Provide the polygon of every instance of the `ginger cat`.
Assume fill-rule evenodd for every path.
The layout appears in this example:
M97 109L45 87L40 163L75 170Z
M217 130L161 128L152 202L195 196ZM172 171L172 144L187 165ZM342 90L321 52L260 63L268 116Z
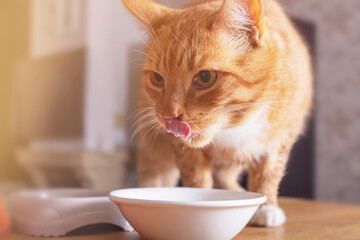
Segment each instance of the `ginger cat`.
M287 218L278 206L277 195L280 182L284 174L289 154L294 143L302 132L311 107L312 89L312 77L309 56L306 48L293 26L276 1L272 0L219 0L197 1L181 9L172 9L147 0L123 0L124 4L146 29L151 38L147 43L147 50L142 70L139 107L137 123L138 141L138 163L139 187L176 186L180 176L184 186L192 187L236 189L241 190L237 180L241 172L249 171L249 190L265 194L268 200L257 211L250 223L262 226L275 226L283 224Z

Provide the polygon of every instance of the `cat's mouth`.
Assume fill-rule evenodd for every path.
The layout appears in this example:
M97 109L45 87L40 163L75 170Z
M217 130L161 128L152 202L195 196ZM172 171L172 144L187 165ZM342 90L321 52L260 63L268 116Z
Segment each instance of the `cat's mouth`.
M183 137L184 139L188 139L192 134L191 128L189 124L187 122L181 121L175 118L171 119L166 119L165 122L165 130L170 133L177 137Z
M180 138L183 142L190 146L195 147L201 147L205 145L209 142L209 136L203 131L197 131L197 127L193 126L191 123L179 120L175 118L172 118L168 119L164 119L163 123L164 128L166 132L170 133L176 137Z
M190 124L186 122L178 120L179 119L166 119L165 122L165 130L170 133L171 133L176 137L182 137L184 140L190 144L193 142L195 142L201 138L201 134L200 132L192 131Z

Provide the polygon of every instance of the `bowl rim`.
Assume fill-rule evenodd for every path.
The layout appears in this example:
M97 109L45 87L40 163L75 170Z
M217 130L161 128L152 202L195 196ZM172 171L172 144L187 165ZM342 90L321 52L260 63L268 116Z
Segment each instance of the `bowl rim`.
M253 206L262 204L266 202L267 198L265 195L258 193L246 191L241 191L218 189L205 189L199 188L177 187L155 187L151 188L128 188L115 190L109 193L108 197L112 201L120 205L128 205L151 206L176 206L199 207L232 207ZM120 193L147 190L145 191L150 191L155 189L158 191L173 189L176 189L176 191L207 191L230 192L248 194L253 196L247 199L228 200L200 201L196 201L156 200L143 199L126 197L122 197L116 196Z

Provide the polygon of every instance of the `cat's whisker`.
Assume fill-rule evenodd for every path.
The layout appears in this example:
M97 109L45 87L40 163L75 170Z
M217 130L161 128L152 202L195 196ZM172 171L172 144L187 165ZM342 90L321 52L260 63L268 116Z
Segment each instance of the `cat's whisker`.
M263 105L268 104L269 106L274 103L287 103L292 101L279 101L275 100L277 101L267 101L261 102L247 103L243 103L232 105L226 108L215 111L213 112L216 113L220 113L228 111L236 110L240 110L246 108L259 105Z
M139 53L145 56L146 57L150 58L151 59L155 62L156 62L159 60L149 54L140 50L136 49L131 49L131 51Z
M140 63L132 63L138 66L142 67L147 66ZM150 66L149 68L151 68Z
M197 124L192 123L194 124L192 124L195 129L199 132L201 132L201 130L195 125Z
M152 141L152 144L154 144L155 139L154 134L157 127L157 125L155 124L150 127L151 130L150 131L151 133L149 137Z
M129 114L129 115L126 119L126 120L130 120L134 123L130 126L130 130L131 130L138 119L136 119L138 116L142 114L147 112L154 111L154 107L143 107L145 108L141 108L136 110Z
M137 59L133 59L133 60L129 62L131 64L138 63L140 63L138 62L143 60L143 58L135 58Z
M156 138L159 134L162 128L162 126L158 124L157 124L155 128L155 131L154 129L152 136L153 134L153 140L154 142Z
M137 116L145 112L150 111L154 111L155 109L155 107L144 107L139 109L138 109L133 113L135 117L136 116Z
M145 40L141 38L136 35L135 35L137 39L141 41L143 44L144 42L144 45L148 48L146 49L150 49L149 43L145 41ZM160 55L156 54L156 56L159 60L160 59ZM159 54L162 52L158 52Z
M155 119L155 117L154 110L145 108L147 109L144 109L135 114L135 118L140 115L143 114L143 115L137 118L134 122L130 128L130 131L133 131L136 126L140 123L146 120L151 119Z
M156 124L157 122L157 120L155 119L153 119L151 120L139 125L135 130L131 136L131 138L133 138L140 132L144 130L152 125ZM146 133L145 134L146 136Z
M152 110L145 110L142 112L140 112L135 115L135 117L138 117L137 121L138 120L140 120L144 118L149 116L154 117L155 117L155 112Z
M232 113L227 116L231 117L235 117L247 115L249 113L243 112L240 112L236 113Z
M189 58L189 61L191 61L191 54L190 53L184 44L185 43L182 43L176 35L172 32L170 28L168 28L170 32L174 37L181 45L187 53Z
M196 27L195 25L196 33L196 37L192 39L195 39L195 44L192 45L191 48L192 53L196 52L194 50L194 46L195 48L198 44L199 30L198 22L196 22Z
M184 36L185 39L187 43L189 56L189 60L191 61L192 54L191 47L189 41L187 37L184 33L185 32L181 31L183 36Z
M156 123L153 123L149 125L145 128L140 131L144 131L143 132L140 136L140 137L144 137L148 135L151 131L153 135L153 131L154 132L157 125ZM152 137L151 135L149 139L153 138ZM154 138L153 140L155 140Z
M155 119L155 117L153 113L149 112L150 113L147 113L137 119L134 123L135 124L137 124L149 119Z
M150 122L151 118L147 118L149 119L145 119L142 121L137 121L131 126L130 131L132 133L131 136L134 137L138 132L142 130L145 125ZM149 121L144 121L147 120Z
M213 114L221 115L219 114L227 113L233 111L235 111L243 109L248 107L250 106L232 106L227 108L226 108L215 111L214 110Z
M148 128L144 134L145 135L149 134L151 131L155 129L155 128L158 124L157 120L156 122L152 122L152 124L151 124L146 128Z
M199 128L196 124L192 123L194 124L192 124L197 131L200 135L204 134L205 132Z
M199 47L198 48L194 59L196 60L201 49L204 43L208 36L209 36L210 32L208 32L204 37Z
M154 34L150 34L150 32L148 31L150 35L151 35L154 40L156 45L157 45L157 47L159 51L160 54L161 52L161 50L158 38L154 29L149 20L143 11L138 5L137 7L138 9L141 13L149 25L150 28L153 33ZM145 25L146 29L149 29L146 27Z
M136 128L136 126L144 121L148 121L149 120L154 119L154 114L148 113L146 114L143 115L143 116L136 118L131 127L130 130L134 129L135 126Z
M152 117L152 114L150 113L145 113L145 114L139 117L133 116L129 118L134 119L135 119L134 123L132 124L137 124L137 123L142 121L146 118Z
M227 115L230 117L239 116L249 114L246 112L240 110L254 106L259 105L263 105L267 104L269 109L272 110L277 110L273 108L272 104L280 103L284 103L291 102L291 101L280 101L275 100L276 101L253 102L255 103L243 103L232 105L228 107L211 112L213 113L209 116L205 116L201 118L201 120L205 120L211 118L217 117L221 115ZM193 118L190 120L200 120L200 118Z
M154 41L157 47L157 51L158 51L160 55L161 51L159 45L156 39L157 39L157 37L155 33L150 32L150 31L146 25L144 23L140 22L139 22L143 27L147 33L150 38L150 39ZM147 44L148 46L148 43Z

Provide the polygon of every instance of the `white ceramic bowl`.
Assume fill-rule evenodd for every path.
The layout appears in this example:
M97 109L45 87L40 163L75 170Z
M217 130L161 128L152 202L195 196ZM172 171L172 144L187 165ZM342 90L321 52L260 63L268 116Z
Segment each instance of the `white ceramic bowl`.
M135 188L129 189L116 190L110 193L109 198L117 204L124 216L136 231L147 240L229 240L236 236L244 227L249 221L259 206L266 201L266 197L258 193L234 191L214 189L180 188Z

